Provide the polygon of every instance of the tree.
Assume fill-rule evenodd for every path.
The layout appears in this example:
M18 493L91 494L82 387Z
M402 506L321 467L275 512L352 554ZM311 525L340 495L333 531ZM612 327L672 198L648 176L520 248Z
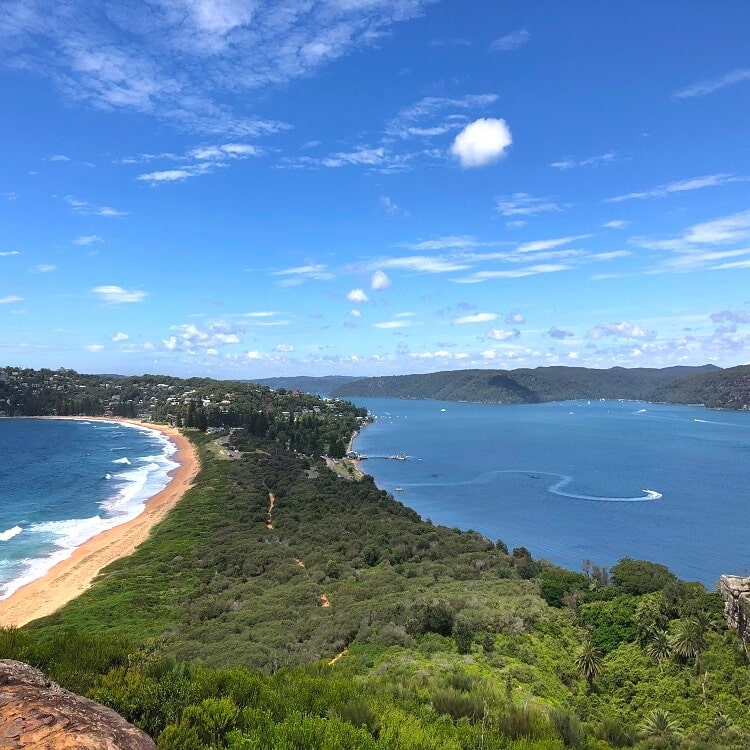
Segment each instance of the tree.
M665 711L661 709L656 709L646 716L643 721L640 728L641 734L644 738L658 741L661 746L669 747L675 744L680 735L679 726L674 720L670 719L669 714Z
M685 659L695 659L696 676L700 674L700 657L702 652L705 648L705 628L702 622L696 618L689 618L689 619L677 621L676 627L671 640L671 645L674 652L679 656Z
M585 639L581 649L576 657L575 662L577 668L585 678L589 686L589 690L593 689L594 680L602 675L604 670L602 653L597 650L589 639Z
M665 565L629 558L622 558L610 571L613 584L624 592L633 595L639 595L659 591L678 579Z
M672 648L668 633L664 630L659 630L651 633L650 639L646 646L646 653L657 662L660 672L663 670L663 663L670 655Z

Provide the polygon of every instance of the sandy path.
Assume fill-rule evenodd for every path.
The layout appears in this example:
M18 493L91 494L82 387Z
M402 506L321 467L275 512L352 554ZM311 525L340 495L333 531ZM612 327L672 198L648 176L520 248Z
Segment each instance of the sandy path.
M126 422L159 431L168 436L178 447L178 452L171 458L181 464L172 474L172 479L166 488L148 500L144 512L130 521L93 537L75 550L71 556L56 565L42 577L20 588L7 599L0 602L0 626L22 626L33 620L53 613L87 589L101 570L118 558L129 555L148 537L153 526L162 520L189 488L200 468L198 456L191 443L176 428L124 419L111 419L86 417L87 422L96 420Z

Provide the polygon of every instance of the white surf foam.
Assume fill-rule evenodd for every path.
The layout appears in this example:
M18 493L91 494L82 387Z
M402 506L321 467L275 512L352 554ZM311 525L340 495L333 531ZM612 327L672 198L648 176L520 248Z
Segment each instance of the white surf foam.
M129 465L131 464L130 460L126 457L121 457L123 458L116 459L112 461L112 463L119 464L124 464Z
M17 525L9 529L0 533L0 541L8 541L19 534L23 531L22 527Z
M171 458L177 451L177 446L162 433L156 430L145 430L139 425L119 423L123 426L136 428L144 435L153 439L153 443L146 447L146 455L133 459L139 466L113 474L104 474L111 481L114 492L110 497L100 503L101 513L94 517L45 522L31 525L23 530L24 534L35 534L39 540L53 546L53 551L44 557L23 559L19 561L20 574L0 587L0 600L6 598L19 588L41 577L55 565L71 556L75 549L96 535L135 518L143 511L148 500L167 486L170 480L169 473L180 466ZM23 531L19 526L0 533L0 540L6 541ZM124 458L113 463L131 466L130 459ZM155 454L154 447L161 451Z

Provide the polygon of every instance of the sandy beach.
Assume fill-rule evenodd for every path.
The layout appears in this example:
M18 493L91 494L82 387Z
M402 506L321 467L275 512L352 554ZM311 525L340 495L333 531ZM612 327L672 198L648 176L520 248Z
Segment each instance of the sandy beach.
M161 432L177 445L179 451L171 458L181 465L171 473L172 479L166 488L149 499L143 512L135 518L93 537L75 550L71 556L56 565L40 578L22 587L0 603L0 626L22 626L33 620L53 613L87 589L102 569L117 559L131 554L148 537L153 526L162 520L189 488L200 467L198 456L190 441L175 428L133 420L84 417L79 419L124 422Z

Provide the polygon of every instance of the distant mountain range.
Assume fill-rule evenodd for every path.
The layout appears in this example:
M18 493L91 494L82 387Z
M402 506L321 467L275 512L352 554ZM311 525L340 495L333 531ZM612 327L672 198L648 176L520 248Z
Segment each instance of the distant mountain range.
M326 378L274 378L258 381L273 388L287 388L344 398L373 397L412 399L429 399L509 404L520 403L533 403L586 398L625 399L679 403L699 403L713 408L750 409L750 365L721 369L713 365L694 367L589 369L572 367L542 367L534 369L496 370L483 369L446 371L425 374L361 378L331 376Z

